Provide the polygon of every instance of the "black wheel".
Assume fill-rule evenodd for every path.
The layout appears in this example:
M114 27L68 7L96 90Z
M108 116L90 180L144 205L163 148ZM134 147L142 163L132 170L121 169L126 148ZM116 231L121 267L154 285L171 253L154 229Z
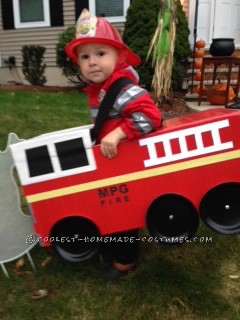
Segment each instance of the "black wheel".
M65 218L56 223L53 228L51 234L51 241L57 253L65 260L71 262L80 262L89 259L98 253L99 246L99 242L96 241L96 238L100 236L97 227L89 220L82 217L73 217Z
M189 238L194 235L198 228L199 224L199 219L198 214L195 208L190 201L183 197L179 195L175 194L168 194L161 196L153 201L148 210L146 218L146 222L148 230L151 235L152 236L157 238L159 244L177 244L182 243Z
M203 198L200 204L200 215L205 224L210 228L218 233L227 235L236 234L240 232L240 183L226 183L215 187L208 192Z

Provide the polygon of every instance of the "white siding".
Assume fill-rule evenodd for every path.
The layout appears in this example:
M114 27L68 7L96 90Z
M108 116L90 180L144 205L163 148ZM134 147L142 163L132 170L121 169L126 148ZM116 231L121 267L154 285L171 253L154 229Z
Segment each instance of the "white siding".
M63 4L64 26L60 27L53 27L33 28L25 29L3 30L2 21L1 5L0 8L0 54L2 58L7 58L10 56L15 56L17 66L21 66L22 60L22 55L21 50L23 45L40 45L46 48L46 51L44 57L44 61L47 66L56 66L56 51L55 49L58 42L59 33L60 35L67 27L75 25L75 2L72 0L63 0ZM117 28L122 29L123 25L121 22L115 25Z
M17 66L21 66L22 62L22 55L21 50L23 45L40 45L46 48L46 51L44 57L44 61L47 66L56 66L56 52L55 48L58 41L59 34L64 31L67 27L75 24L75 6L74 1L70 0L63 0L64 22L64 26L60 27L53 27L33 28L25 29L3 30L2 24L2 20L1 5L0 8L0 54L2 59L7 58L10 56L15 56Z

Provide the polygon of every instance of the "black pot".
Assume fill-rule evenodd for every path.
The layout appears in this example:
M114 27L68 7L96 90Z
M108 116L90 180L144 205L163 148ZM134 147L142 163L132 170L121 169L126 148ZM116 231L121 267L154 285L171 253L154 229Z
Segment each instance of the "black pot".
M234 39L230 38L214 38L216 39L212 39L212 42L210 46L210 52L212 56L231 56L235 49Z

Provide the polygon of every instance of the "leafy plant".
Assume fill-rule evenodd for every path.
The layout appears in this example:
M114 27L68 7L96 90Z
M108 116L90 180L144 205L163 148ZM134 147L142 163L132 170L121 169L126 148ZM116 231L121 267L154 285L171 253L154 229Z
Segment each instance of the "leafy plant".
M43 56L45 52L46 49L44 47L36 45L26 45L22 47L23 62L22 63L22 70L26 80L27 80L33 85L42 85L46 82L46 78L44 75L44 73L46 66L43 62Z
M56 48L56 53L57 57L56 62L57 64L62 70L63 75L67 77L67 79L76 84L82 87L84 84L82 80L81 75L79 68L76 63L72 62L66 55L65 52L65 48L66 44L72 40L74 36L75 31L75 27L68 27L65 31L60 34Z
M149 89L151 86L152 77L154 72L150 60L146 63L146 59L149 45L157 23L158 10L159 6L159 0L154 0L150 1L146 0L133 0L128 10L126 18L125 26L123 34L123 39L126 44L142 59L142 64L137 67L136 69L140 76L140 81Z
M128 46L142 58L142 64L136 68L140 76L141 82L149 89L151 88L151 84L154 71L151 64L151 55L147 63L146 60L150 42L156 28L160 5L165 0L133 0L128 10L126 19L125 28L123 34L123 39ZM181 88L182 80L184 76L184 72L186 65L187 59L191 51L189 41L188 42L189 31L186 16L182 9L180 0L176 0L177 10L176 14L177 18L176 34L172 77L172 86L174 90Z
M186 16L182 9L182 6L179 0L177 2L177 10L176 14L177 18L177 24L175 44L174 59L174 63L172 77L172 83L173 89L177 90L181 88L183 78L184 78L188 63L188 58L191 53L191 49L190 44L188 39L190 33Z

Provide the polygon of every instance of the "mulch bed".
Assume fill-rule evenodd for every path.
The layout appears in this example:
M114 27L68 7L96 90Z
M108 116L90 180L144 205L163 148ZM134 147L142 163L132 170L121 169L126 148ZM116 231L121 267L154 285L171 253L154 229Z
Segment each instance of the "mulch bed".
M162 98L161 100L157 101L157 103L164 118L172 118L183 115L190 112L189 111L185 99L185 92L170 92L168 96L169 97Z

